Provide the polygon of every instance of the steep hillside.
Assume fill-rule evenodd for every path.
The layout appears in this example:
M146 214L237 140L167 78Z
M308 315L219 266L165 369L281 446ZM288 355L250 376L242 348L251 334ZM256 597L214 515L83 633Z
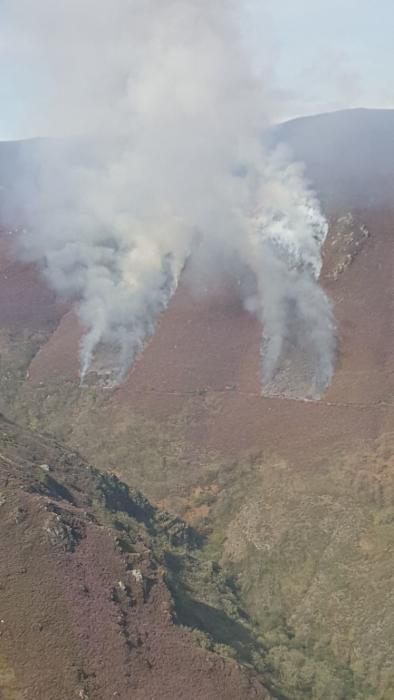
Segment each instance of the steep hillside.
M102 700L116 698L220 699L259 698L269 700L269 695L252 672L241 668L230 655L250 661L251 652L263 656L248 620L237 605L236 597L216 566L206 567L209 577L204 583L204 571L195 572L200 578L199 590L193 587L192 573L196 565L197 535L180 520L153 508L148 501L112 476L106 476L87 466L77 454L63 450L51 439L29 433L0 417L0 610L0 696L7 699L68 700L73 697ZM180 623L194 621L195 632ZM205 626L214 636L203 632Z

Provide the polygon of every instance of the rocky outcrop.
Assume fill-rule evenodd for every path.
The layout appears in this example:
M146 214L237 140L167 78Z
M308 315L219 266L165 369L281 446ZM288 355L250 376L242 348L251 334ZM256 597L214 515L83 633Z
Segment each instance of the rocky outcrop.
M356 220L353 213L349 212L331 222L329 233L324 252L324 263L323 278L336 281L349 267L354 261L356 257L362 250L370 234L366 226L361 222Z

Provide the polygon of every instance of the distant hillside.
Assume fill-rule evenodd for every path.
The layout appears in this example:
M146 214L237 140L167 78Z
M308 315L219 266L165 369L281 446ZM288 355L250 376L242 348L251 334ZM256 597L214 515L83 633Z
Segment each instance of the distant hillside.
M325 205L330 209L375 206L389 203L394 197L394 110L355 109L295 119L273 128L273 142L287 142L296 159L305 162L308 175ZM35 178L35 172L28 169L37 141L33 139L25 142L0 142L0 215L13 216L12 193L16 188L21 189L30 180Z
M380 110L354 109L291 120L277 127L275 131L275 138L287 142L296 158L306 163L308 175L324 202L333 206L343 206L347 208L373 206L389 203L394 197L394 110Z
M31 169L32 157L37 142L37 138L24 141L20 141L0 142L0 223L4 225L20 223L21 217L21 206L27 204L16 194L26 191L26 187L30 188L35 179L36 173Z

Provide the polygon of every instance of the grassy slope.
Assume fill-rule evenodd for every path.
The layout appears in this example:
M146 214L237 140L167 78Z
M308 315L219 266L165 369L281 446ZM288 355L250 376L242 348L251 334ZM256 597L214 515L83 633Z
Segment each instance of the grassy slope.
M390 698L394 696L394 677L392 659L394 640L394 618L392 606L393 575L394 501L393 457L394 435L366 452L350 456L333 454L318 462L313 473L295 473L287 463L256 461L241 484L235 484L224 493L212 512L212 531L206 551L211 556L218 556L223 564L235 577L247 610L257 622L263 636L272 645L269 658L289 689L293 687L294 697L302 684L313 676L311 697L349 698L353 697ZM329 694L320 694L319 685L329 676L333 685ZM309 660L306 667L300 652L305 652ZM305 689L303 697L310 697Z

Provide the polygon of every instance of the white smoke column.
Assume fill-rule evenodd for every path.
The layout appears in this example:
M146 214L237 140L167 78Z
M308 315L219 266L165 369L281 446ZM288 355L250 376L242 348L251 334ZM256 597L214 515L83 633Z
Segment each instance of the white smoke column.
M278 148L265 163L265 171L261 181L260 207L256 214L254 231L251 236L253 269L256 275L259 298L253 302L255 310L259 312L264 330L262 349L262 368L263 382L267 385L272 381L283 357L284 344L293 334L292 341L303 351L304 357L309 363L308 373L311 385L307 388L308 396L319 397L331 382L334 369L336 342L335 325L330 302L318 283L322 265L321 250L328 231L328 225L322 214L314 194L305 186L300 165L289 163L286 152L283 148Z
M316 281L320 263L320 247L327 229L315 200L305 187L301 172L287 163L283 154L264 151L260 135L271 119L272 88L266 76L255 76L240 31L243 3L230 0L73 0L5 0L3 28L22 44L37 75L38 104L32 106L32 121L42 132L69 137L54 147L50 142L37 148L42 171L30 207L33 225L21 242L31 258L45 261L45 275L56 290L79 300L79 313L86 332L81 345L81 377L85 377L100 346L112 347L113 376L120 380L154 329L157 318L173 294L196 236L207 246L232 251L253 269L260 289L255 309L262 319L269 348L263 370L266 380L275 372L287 323L283 308L284 299L294 298L306 333L303 343L315 346L315 373L325 387L332 373L333 351L331 310Z

